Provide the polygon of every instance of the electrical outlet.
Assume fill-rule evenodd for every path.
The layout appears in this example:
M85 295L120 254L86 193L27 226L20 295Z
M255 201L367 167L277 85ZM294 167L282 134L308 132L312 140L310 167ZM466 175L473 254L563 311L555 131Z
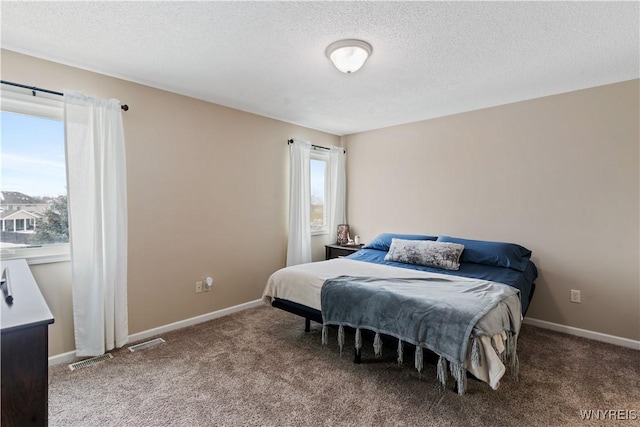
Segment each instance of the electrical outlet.
M203 292L203 282L201 281L197 281L195 287L195 292L198 293L199 293Z
M581 303L581 291L579 290L571 290L570 301L574 303Z

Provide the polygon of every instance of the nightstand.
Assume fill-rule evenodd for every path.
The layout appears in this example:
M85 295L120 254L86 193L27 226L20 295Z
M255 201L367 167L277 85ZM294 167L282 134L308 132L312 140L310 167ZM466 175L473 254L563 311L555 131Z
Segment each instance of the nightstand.
M351 245L345 246L337 244L330 244L325 246L325 259L328 260L334 258L342 257L347 256L361 249L365 245L359 244L361 245Z

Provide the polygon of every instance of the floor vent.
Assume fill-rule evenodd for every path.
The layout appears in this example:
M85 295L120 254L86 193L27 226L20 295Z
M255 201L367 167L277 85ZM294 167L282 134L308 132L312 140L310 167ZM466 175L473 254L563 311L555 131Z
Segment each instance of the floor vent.
M71 371L75 371L75 370L91 366L100 362L111 359L114 357L109 353L104 354L104 355L88 359L70 364L68 365Z
M138 351L157 345L165 342L165 340L161 338L157 338L143 343L138 344L128 347L128 349L132 352Z

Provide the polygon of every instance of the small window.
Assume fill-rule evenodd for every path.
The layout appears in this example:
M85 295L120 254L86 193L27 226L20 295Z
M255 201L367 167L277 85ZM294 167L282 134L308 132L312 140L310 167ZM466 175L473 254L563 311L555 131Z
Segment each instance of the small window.
M2 108L0 112L1 128L1 147L0 224L2 232L0 240L0 251L2 258L40 256L49 256L53 253L68 253L69 232L68 221L64 135L64 124L62 120L62 102L58 100L44 99L18 94L7 96L3 90Z
M329 208L328 204L329 198L329 186L328 171L329 159L328 154L315 151L311 153L310 168L311 203L310 210L310 219L312 235L325 234L329 232L328 228Z

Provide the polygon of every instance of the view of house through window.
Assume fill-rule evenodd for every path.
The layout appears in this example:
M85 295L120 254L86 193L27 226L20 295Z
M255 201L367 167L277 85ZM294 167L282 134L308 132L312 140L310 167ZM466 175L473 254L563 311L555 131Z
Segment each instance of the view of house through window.
M69 241L64 138L64 123L60 120L3 111L1 113L0 186L0 220L1 230L0 249L24 247L55 243L65 243Z
M327 177L328 165L328 159L318 155L313 155L310 161L310 174L311 196L311 205L310 209L311 221L311 226L312 232L326 232L327 220L326 190L328 181Z

